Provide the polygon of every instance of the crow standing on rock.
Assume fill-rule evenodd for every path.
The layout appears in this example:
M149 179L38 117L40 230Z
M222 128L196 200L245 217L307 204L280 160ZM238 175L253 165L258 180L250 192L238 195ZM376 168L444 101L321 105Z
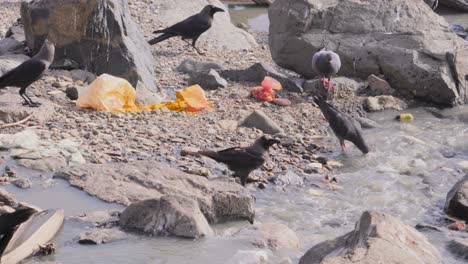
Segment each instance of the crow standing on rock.
M19 94L25 101L23 105L27 105L31 107L38 107L40 103L32 101L26 93L26 88L39 79L49 67L54 59L55 47L53 43L46 39L43 44L39 52L32 58L24 62L17 67L8 72L0 77L0 88L11 87L16 87L20 88Z
M225 12L224 10L215 6L211 5L206 5L200 13L194 15L165 29L159 30L153 32L154 34L163 33L163 34L147 42L151 45L153 45L170 38L178 36L181 36L183 40L190 39L192 40L192 46L199 54L203 54L195 45L197 40L200 36L202 34L211 28L214 14L218 12Z
M198 154L208 157L216 161L227 165L230 170L234 172L234 177L239 177L242 185L245 186L248 177L251 172L261 167L268 158L268 149L275 144L280 144L279 140L262 136L254 142L251 146L242 148L243 147L236 147L218 151L199 151Z
M355 119L348 115L339 111L335 108L329 104L320 96L313 97L315 102L319 107L326 120L329 122L330 126L339 140L344 153L346 150L345 140L350 141L357 147L365 154L369 153L369 149L362 135L360 125Z

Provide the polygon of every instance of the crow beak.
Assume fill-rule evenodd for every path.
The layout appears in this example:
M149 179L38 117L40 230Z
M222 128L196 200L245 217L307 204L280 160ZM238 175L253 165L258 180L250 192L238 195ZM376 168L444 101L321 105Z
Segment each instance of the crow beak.
M225 12L225 10L217 7L214 7L213 10L213 14L217 12Z

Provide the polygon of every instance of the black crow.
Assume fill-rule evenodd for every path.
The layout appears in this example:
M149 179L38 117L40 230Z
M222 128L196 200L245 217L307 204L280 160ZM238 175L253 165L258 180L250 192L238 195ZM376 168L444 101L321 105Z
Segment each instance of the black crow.
M190 39L192 40L192 45L199 54L203 54L195 45L197 40L200 36L202 34L211 28L214 14L218 12L225 12L224 10L212 5L208 5L203 8L201 12L190 17L169 27L165 29L159 30L153 32L154 34L163 33L163 34L147 42L152 45L173 37L181 36L183 40Z
M12 213L7 213L0 215L0 256L2 255L10 240L14 234L19 225L25 222L31 218L31 216L38 212L36 209L30 208L21 208Z
M369 153L369 149L363 138L360 125L355 119L348 115L339 111L331 105L326 102L322 97L318 96L314 97L314 102L318 105L326 120L329 122L330 126L339 140L344 153L346 150L345 140L352 142L357 147L365 154Z
M54 44L46 39L39 52L32 58L24 62L17 67L8 72L0 77L0 88L11 87L16 87L20 88L19 95L25 100L24 105L27 105L31 107L36 107L41 104L37 102L33 102L26 93L26 88L39 79L49 67L52 62L54 58L55 50Z
M313 55L312 62L312 67L315 72L322 78L322 82L324 86L329 90L327 91L332 91L333 87L330 82L333 75L337 74L341 66L341 61L339 55L332 51L328 51L325 47L318 52Z
M268 157L268 150L272 145L281 143L276 139L269 139L263 136L258 139L249 147L236 147L218 151L199 151L198 154L208 157L216 161L227 165L230 170L234 172L234 177L239 177L243 186L245 186L248 177L251 172L261 167Z

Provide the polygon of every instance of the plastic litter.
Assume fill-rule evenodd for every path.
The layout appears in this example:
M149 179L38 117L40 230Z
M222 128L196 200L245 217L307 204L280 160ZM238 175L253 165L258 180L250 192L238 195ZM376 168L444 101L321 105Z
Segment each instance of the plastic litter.
M403 113L399 115L395 118L395 119L401 122L410 122L414 120L414 116L411 114L407 113Z
M167 108L172 111L199 112L212 107L212 104L206 99L204 90L198 85L194 85L180 90L176 92L176 100L149 105L138 105L135 103L136 97L136 91L127 80L106 74L103 74L90 84L81 94L76 103L78 108L89 108L107 112L135 112L144 110L149 111L162 108Z
M251 92L253 97L261 101L271 102L276 99L275 89L276 90L278 91L282 89L282 87L280 83L276 80L272 78L267 76L268 77L265 77L261 84L261 86L255 87L253 88Z

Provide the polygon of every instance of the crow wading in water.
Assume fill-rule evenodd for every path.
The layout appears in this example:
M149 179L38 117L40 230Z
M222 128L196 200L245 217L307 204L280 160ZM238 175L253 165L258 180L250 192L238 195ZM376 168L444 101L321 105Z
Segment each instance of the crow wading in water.
M318 96L314 97L315 102L319 107L326 120L329 122L330 126L339 140L344 153L346 150L345 140L352 142L357 147L365 154L369 153L369 149L363 138L361 130L360 125L355 119L348 115L339 111L335 108L326 102L322 97Z
M23 105L27 105L31 107L36 107L40 105L40 103L32 101L26 93L26 88L36 81L39 80L44 73L49 67L53 60L54 60L55 48L54 44L46 39L43 44L39 52L32 58L24 62L17 67L8 72L0 77L0 88L11 87L16 87L20 88L19 94L25 101Z
M230 170L234 172L233 177L239 177L242 185L245 186L248 177L251 172L261 167L268 158L268 149L275 144L279 144L281 142L276 139L267 139L264 135L258 139L249 147L236 147L218 151L199 151L198 154L208 157L216 161L227 165Z
M204 54L195 46L197 40L200 36L202 34L211 28L214 14L218 12L225 12L224 10L212 5L208 5L203 8L201 12L190 17L169 27L165 29L159 30L152 32L155 34L161 33L163 34L147 42L151 45L153 45L170 38L178 36L181 36L183 40L191 39L193 48L200 54Z

